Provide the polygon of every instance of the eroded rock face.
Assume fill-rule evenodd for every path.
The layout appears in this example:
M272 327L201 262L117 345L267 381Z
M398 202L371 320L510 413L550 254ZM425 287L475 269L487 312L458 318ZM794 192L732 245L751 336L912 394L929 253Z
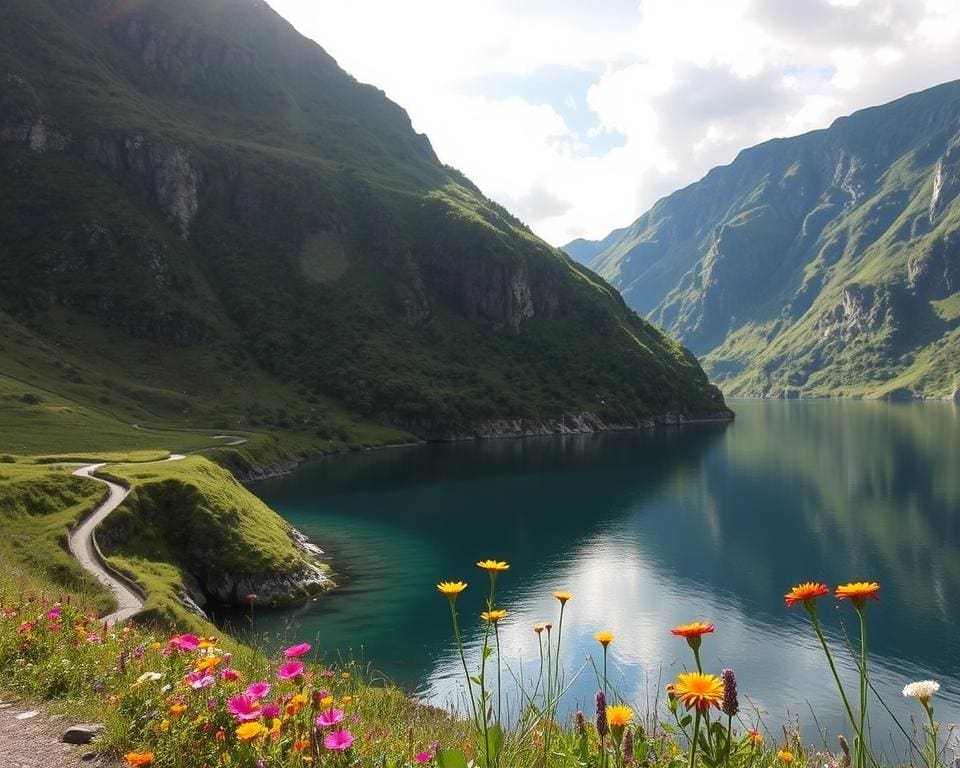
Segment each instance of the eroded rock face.
M39 99L31 86L24 79L13 73L8 73L4 79L4 88L8 90L6 97L7 104L0 109L0 141L17 143L26 145L34 152L43 153L53 151L63 151L68 148L70 141L69 135L55 127L51 119L43 113Z
M908 287L915 292L917 296L926 300L933 300L945 298L960 289L960 235L954 231L936 239L927 247L912 254L909 258L907 264Z
M932 224L937 216L960 191L960 146L955 145L949 149L937 163L934 173L933 189L929 209L929 219Z
M879 330L887 319L887 314L890 308L886 293L878 290L874 285L861 285L853 283L844 288L841 302L819 320L818 327L821 338L827 339L833 337L848 341L862 334Z
M188 149L172 143L145 139L141 136L123 137L94 136L86 140L81 153L85 159L106 167L117 176L132 175L139 178L183 237L188 238L191 224L199 208L198 193L204 177L200 164Z

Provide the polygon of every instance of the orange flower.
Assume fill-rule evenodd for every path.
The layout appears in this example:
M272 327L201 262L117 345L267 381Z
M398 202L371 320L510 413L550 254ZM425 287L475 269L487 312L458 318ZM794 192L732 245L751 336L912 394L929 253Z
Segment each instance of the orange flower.
M747 734L752 745L755 746L762 746L764 742L764 737L759 731L755 729L751 729Z
M538 635L541 634L544 629L544 624L540 623L533 625L533 629Z
M179 716L183 714L186 710L187 706L181 703L177 703L169 706L169 713L173 716Z
M719 707L722 702L724 691L724 687L721 679L714 675L695 672L679 674L676 682L668 686L668 692L683 703L687 709L696 708L702 712L706 712L712 707Z
M125 755L125 760L129 766L146 766L151 764L154 759L154 752L130 752Z
M858 610L864 609L866 598L871 597L876 600L879 600L878 593L880 586L877 582L852 582L837 587L835 591L835 595L838 600L850 599Z
M826 584L815 582L807 582L794 586L784 597L786 606L790 607L798 602L802 602L806 608L812 608L816 598L829 594L830 590Z
M553 593L554 597L560 601L561 605L565 605L568 600L572 599L573 595L571 593L563 591L557 591Z
M266 730L259 722L248 722L240 725L234 730L239 740L244 741L249 741L259 735Z
M695 622L687 624L680 625L671 629L671 633L676 636L687 638L699 637L705 634L714 632L714 625L701 622Z
M781 761L788 764L793 762L794 757L792 752L788 750L783 749L778 752L777 757Z
M205 672L215 670L217 666L221 663L221 658L217 656L205 656L198 660L195 665L195 670L198 672Z
M492 573L508 570L510 566L506 562L489 559L488 560L478 561L477 566Z

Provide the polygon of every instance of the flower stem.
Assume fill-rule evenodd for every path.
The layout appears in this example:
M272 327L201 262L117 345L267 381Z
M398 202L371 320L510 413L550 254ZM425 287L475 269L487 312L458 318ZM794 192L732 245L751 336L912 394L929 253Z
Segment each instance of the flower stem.
M701 715L699 708L697 708L696 711L694 723L693 733L691 741L691 746L689 762L689 768L694 768L697 746L697 741Z
M839 692L850 722L858 738L859 738L859 732L856 718L854 716L850 705L825 638L815 607L808 609L816 633L820 641Z
M857 754L858 768L865 768L865 735L865 725L867 705L867 640L865 614L865 604L856 608L860 619L861 639L860 700L860 716L859 737Z
M455 638L465 675L465 679L468 687L468 697L471 703L474 721L479 727L476 705L472 692L472 685L465 657L454 601L452 598L449 602Z

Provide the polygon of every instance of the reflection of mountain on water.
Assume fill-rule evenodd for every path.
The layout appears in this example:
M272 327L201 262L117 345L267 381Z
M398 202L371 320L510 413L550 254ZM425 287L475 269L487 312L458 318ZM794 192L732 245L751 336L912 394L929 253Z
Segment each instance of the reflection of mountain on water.
M881 602L873 610L871 648L886 655L924 660L945 674L960 674L960 647L954 630L960 609L960 445L960 420L952 406L855 403L759 403L737 403L740 418L724 437L723 450L712 451L702 463L702 483L686 486L673 515L636 518L637 537L657 542L652 555L669 578L688 579L721 596L735 596L741 608L758 621L788 620L782 609L782 592L796 582L819 578L831 584L867 579L881 582ZM853 614L834 610L830 601L823 603L826 622L838 627L841 616L851 628Z

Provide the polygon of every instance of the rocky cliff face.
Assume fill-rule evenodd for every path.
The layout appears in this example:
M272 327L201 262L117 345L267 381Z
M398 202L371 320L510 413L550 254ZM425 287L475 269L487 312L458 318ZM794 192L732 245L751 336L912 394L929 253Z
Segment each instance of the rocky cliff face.
M729 391L744 394L777 394L785 389L811 395L846 393L883 395L888 382L904 377L912 382L911 391L947 396L957 365L942 349L960 349L958 318L945 302L957 294L957 237L960 230L960 82L954 82L837 120L830 128L744 150L731 165L712 170L704 179L660 201L595 258L590 265L623 290L628 303L691 346Z

